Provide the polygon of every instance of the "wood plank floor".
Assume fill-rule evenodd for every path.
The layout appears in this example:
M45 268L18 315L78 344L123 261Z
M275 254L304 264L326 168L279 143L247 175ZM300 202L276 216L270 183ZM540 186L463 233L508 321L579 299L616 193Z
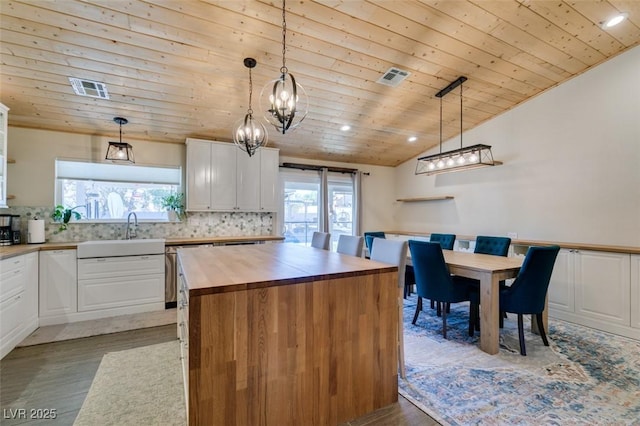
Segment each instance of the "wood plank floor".
M0 422L4 425L72 425L85 399L103 355L110 352L171 341L176 338L175 324L164 326L32 346L15 349L0 362ZM347 423L343 426L430 426L439 424L401 396L399 402ZM29 419L30 409L56 409L56 418L45 420ZM27 418L12 419L16 409L25 409Z

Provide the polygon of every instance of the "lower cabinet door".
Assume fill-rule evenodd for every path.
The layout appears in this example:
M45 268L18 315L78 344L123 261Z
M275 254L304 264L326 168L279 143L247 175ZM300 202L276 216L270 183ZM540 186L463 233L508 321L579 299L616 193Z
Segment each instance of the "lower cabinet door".
M22 312L24 304L24 292L22 292L9 298L0 303L0 358L4 357L18 342L14 341L16 336L20 331L22 323L21 322L23 316Z
M135 276L130 278L120 277L85 280L79 280L78 285L78 311L80 312L160 302L164 302L164 274L158 274L146 276Z
M576 313L582 316L611 324L630 326L630 254L588 251L584 251L576 251L575 266L575 278L576 284L575 299Z

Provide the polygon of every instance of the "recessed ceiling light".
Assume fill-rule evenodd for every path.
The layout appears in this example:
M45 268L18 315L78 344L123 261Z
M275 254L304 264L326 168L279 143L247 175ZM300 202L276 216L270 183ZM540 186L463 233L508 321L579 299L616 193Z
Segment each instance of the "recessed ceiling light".
M416 136L412 136L407 139L409 143L410 142L414 142L418 139L417 138Z
M619 24L628 17L628 13L621 13L611 18L603 23L602 26L603 29L607 29L617 25Z
M345 125L341 126L340 130L343 131L347 131L351 129L352 128L348 125Z

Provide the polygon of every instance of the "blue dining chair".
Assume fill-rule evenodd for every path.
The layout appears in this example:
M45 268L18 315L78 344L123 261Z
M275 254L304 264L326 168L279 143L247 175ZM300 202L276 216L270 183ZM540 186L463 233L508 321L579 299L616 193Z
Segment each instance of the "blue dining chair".
M422 309L422 297L444 303L455 303L469 301L469 291L465 281L458 283L459 277L451 275L446 264L440 243L409 240L409 247L415 275L418 301L412 324L416 323L419 313ZM442 308L442 317L443 323L442 330L443 336L446 340L446 326L447 310ZM470 321L469 335L473 335L472 325Z
M442 249L453 250L454 245L456 237L456 234L449 234L431 233L429 240L431 242L438 242L442 247ZM432 299L430 303L432 309L435 308L435 301ZM440 304L438 304L438 315L440 315Z
M453 250L454 245L456 237L456 234L447 234L431 233L429 240L431 242L439 242L443 249L449 250Z
M508 253L511 242L511 238L507 237L479 236L477 236L475 246L474 253L489 254L489 255L502 256L506 257Z
M523 315L527 314L535 315L540 335L545 346L549 346L542 318L547 292L556 258L560 249L557 245L543 247L529 247L521 268L516 278L512 284L500 290L499 299L501 312L517 313L520 350L521 355L526 356L526 352L523 325ZM470 298L472 307L471 320L474 324L478 321L477 308L479 304L480 295L478 291L470 291Z
M384 232L379 232L375 231L377 232L365 232L364 234L365 244L369 254L371 253L372 247L372 242L374 238L381 238L385 239L386 237Z

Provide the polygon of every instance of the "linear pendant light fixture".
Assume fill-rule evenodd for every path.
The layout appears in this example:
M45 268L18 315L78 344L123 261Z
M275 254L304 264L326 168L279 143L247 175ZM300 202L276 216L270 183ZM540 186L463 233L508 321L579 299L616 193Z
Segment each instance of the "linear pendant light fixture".
M247 153L250 157L254 155L259 148L267 145L267 131L264 125L259 121L254 119L252 107L252 77L251 70L256 66L257 62L254 58L244 58L244 64L249 70L249 104L247 114L238 122L234 128L233 136L233 140L236 146Z
M130 144L122 142L122 124L126 125L129 121L125 118L121 117L114 117L114 121L120 125L120 142L109 142L108 148L106 153L105 160L109 160L114 162L127 163L135 163L132 146Z
M440 153L426 156L418 158L415 174L417 175L422 174L431 175L472 169L489 166L499 165L503 162L494 161L491 150L491 146L482 144L463 147L462 142L463 125L462 124L462 83L466 81L467 77L461 76L446 87L439 91L435 96L440 98ZM458 86L460 86L460 148L450 151L442 152L442 98Z
M275 126L277 130L283 134L288 130L292 130L300 124L306 116L308 109L308 98L304 89L301 85L297 83L294 77L288 70L286 66L285 56L286 52L286 31L285 0L282 1L282 66L280 69L280 77L269 82L262 90L260 100L261 108L265 113L265 119L270 123Z

